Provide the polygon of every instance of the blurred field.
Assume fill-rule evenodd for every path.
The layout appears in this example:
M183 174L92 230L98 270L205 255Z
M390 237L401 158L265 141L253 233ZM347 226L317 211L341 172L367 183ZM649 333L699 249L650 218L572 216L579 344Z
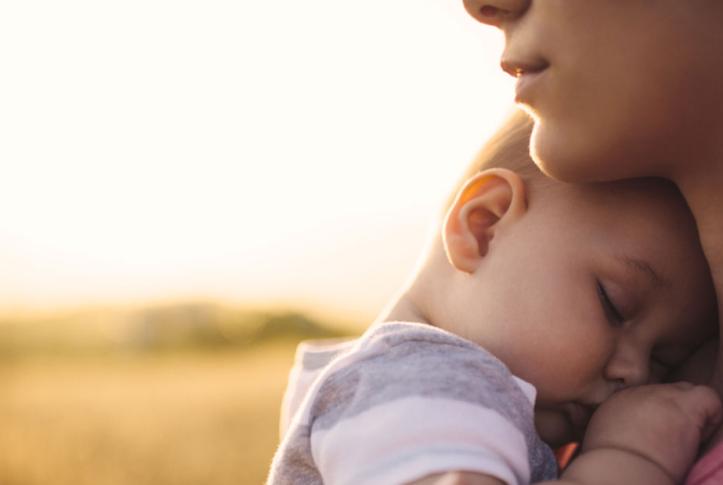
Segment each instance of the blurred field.
M197 342L188 337L189 321L160 319L161 331L143 318L142 331L156 336L137 343L128 320L106 324L114 330L98 331L97 324L84 332L79 316L66 322L69 335L74 333L81 343L75 348L67 337L55 346L50 343L64 333L60 322L43 329L49 322L4 322L5 329L13 328L0 350L0 428L0 485L67 485L260 484L264 479L277 442L278 408L297 340L310 336L338 335L341 330L328 328L296 314L258 316L232 324L223 319L205 319ZM236 335L236 340L220 340L213 329L222 321L227 335ZM173 337L156 337L163 332Z

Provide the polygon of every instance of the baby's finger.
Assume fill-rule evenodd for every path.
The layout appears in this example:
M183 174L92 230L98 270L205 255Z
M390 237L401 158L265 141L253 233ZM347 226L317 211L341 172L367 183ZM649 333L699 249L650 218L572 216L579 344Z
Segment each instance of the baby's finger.
M697 425L700 431L702 440L706 440L718 427L723 419L723 410L721 406L721 402L717 394L709 387L701 385L697 385L683 388L686 403L686 407L689 407L692 415L698 417Z

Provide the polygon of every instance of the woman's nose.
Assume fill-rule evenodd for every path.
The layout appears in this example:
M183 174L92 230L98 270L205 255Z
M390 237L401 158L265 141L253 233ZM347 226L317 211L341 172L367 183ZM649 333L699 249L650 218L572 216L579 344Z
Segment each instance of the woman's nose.
M529 5L532 0L463 0L465 9L474 18L482 23L498 27L500 27L506 22L519 17L526 11Z

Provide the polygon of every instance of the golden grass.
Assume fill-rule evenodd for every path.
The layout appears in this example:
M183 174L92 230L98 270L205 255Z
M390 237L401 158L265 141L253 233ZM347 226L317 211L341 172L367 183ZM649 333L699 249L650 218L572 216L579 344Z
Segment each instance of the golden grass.
M238 353L202 354L187 353L161 356L66 359L56 358L39 362L18 361L0 365L0 483L7 485L111 485L262 484L277 441L278 408L295 348L288 344L270 344Z

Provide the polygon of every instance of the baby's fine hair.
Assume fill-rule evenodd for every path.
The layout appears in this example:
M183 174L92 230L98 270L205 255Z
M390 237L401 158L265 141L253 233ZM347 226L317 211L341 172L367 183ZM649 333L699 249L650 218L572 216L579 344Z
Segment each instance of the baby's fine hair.
M493 168L504 168L515 172L524 180L528 192L533 193L538 197L543 194L553 192L556 184L540 170L531 157L529 151L530 138L534 124L533 120L523 111L516 108L500 127L487 141L469 165L444 204L444 216L453 203L457 194L467 181L481 171ZM676 185L669 180L660 178L647 179L671 187L677 196L683 198Z
M469 165L446 201L444 208L445 212L449 209L457 193L465 182L481 171L492 168L505 168L516 172L529 185L538 185L547 179L531 158L529 152L529 143L534 121L524 112L516 109L487 141Z

